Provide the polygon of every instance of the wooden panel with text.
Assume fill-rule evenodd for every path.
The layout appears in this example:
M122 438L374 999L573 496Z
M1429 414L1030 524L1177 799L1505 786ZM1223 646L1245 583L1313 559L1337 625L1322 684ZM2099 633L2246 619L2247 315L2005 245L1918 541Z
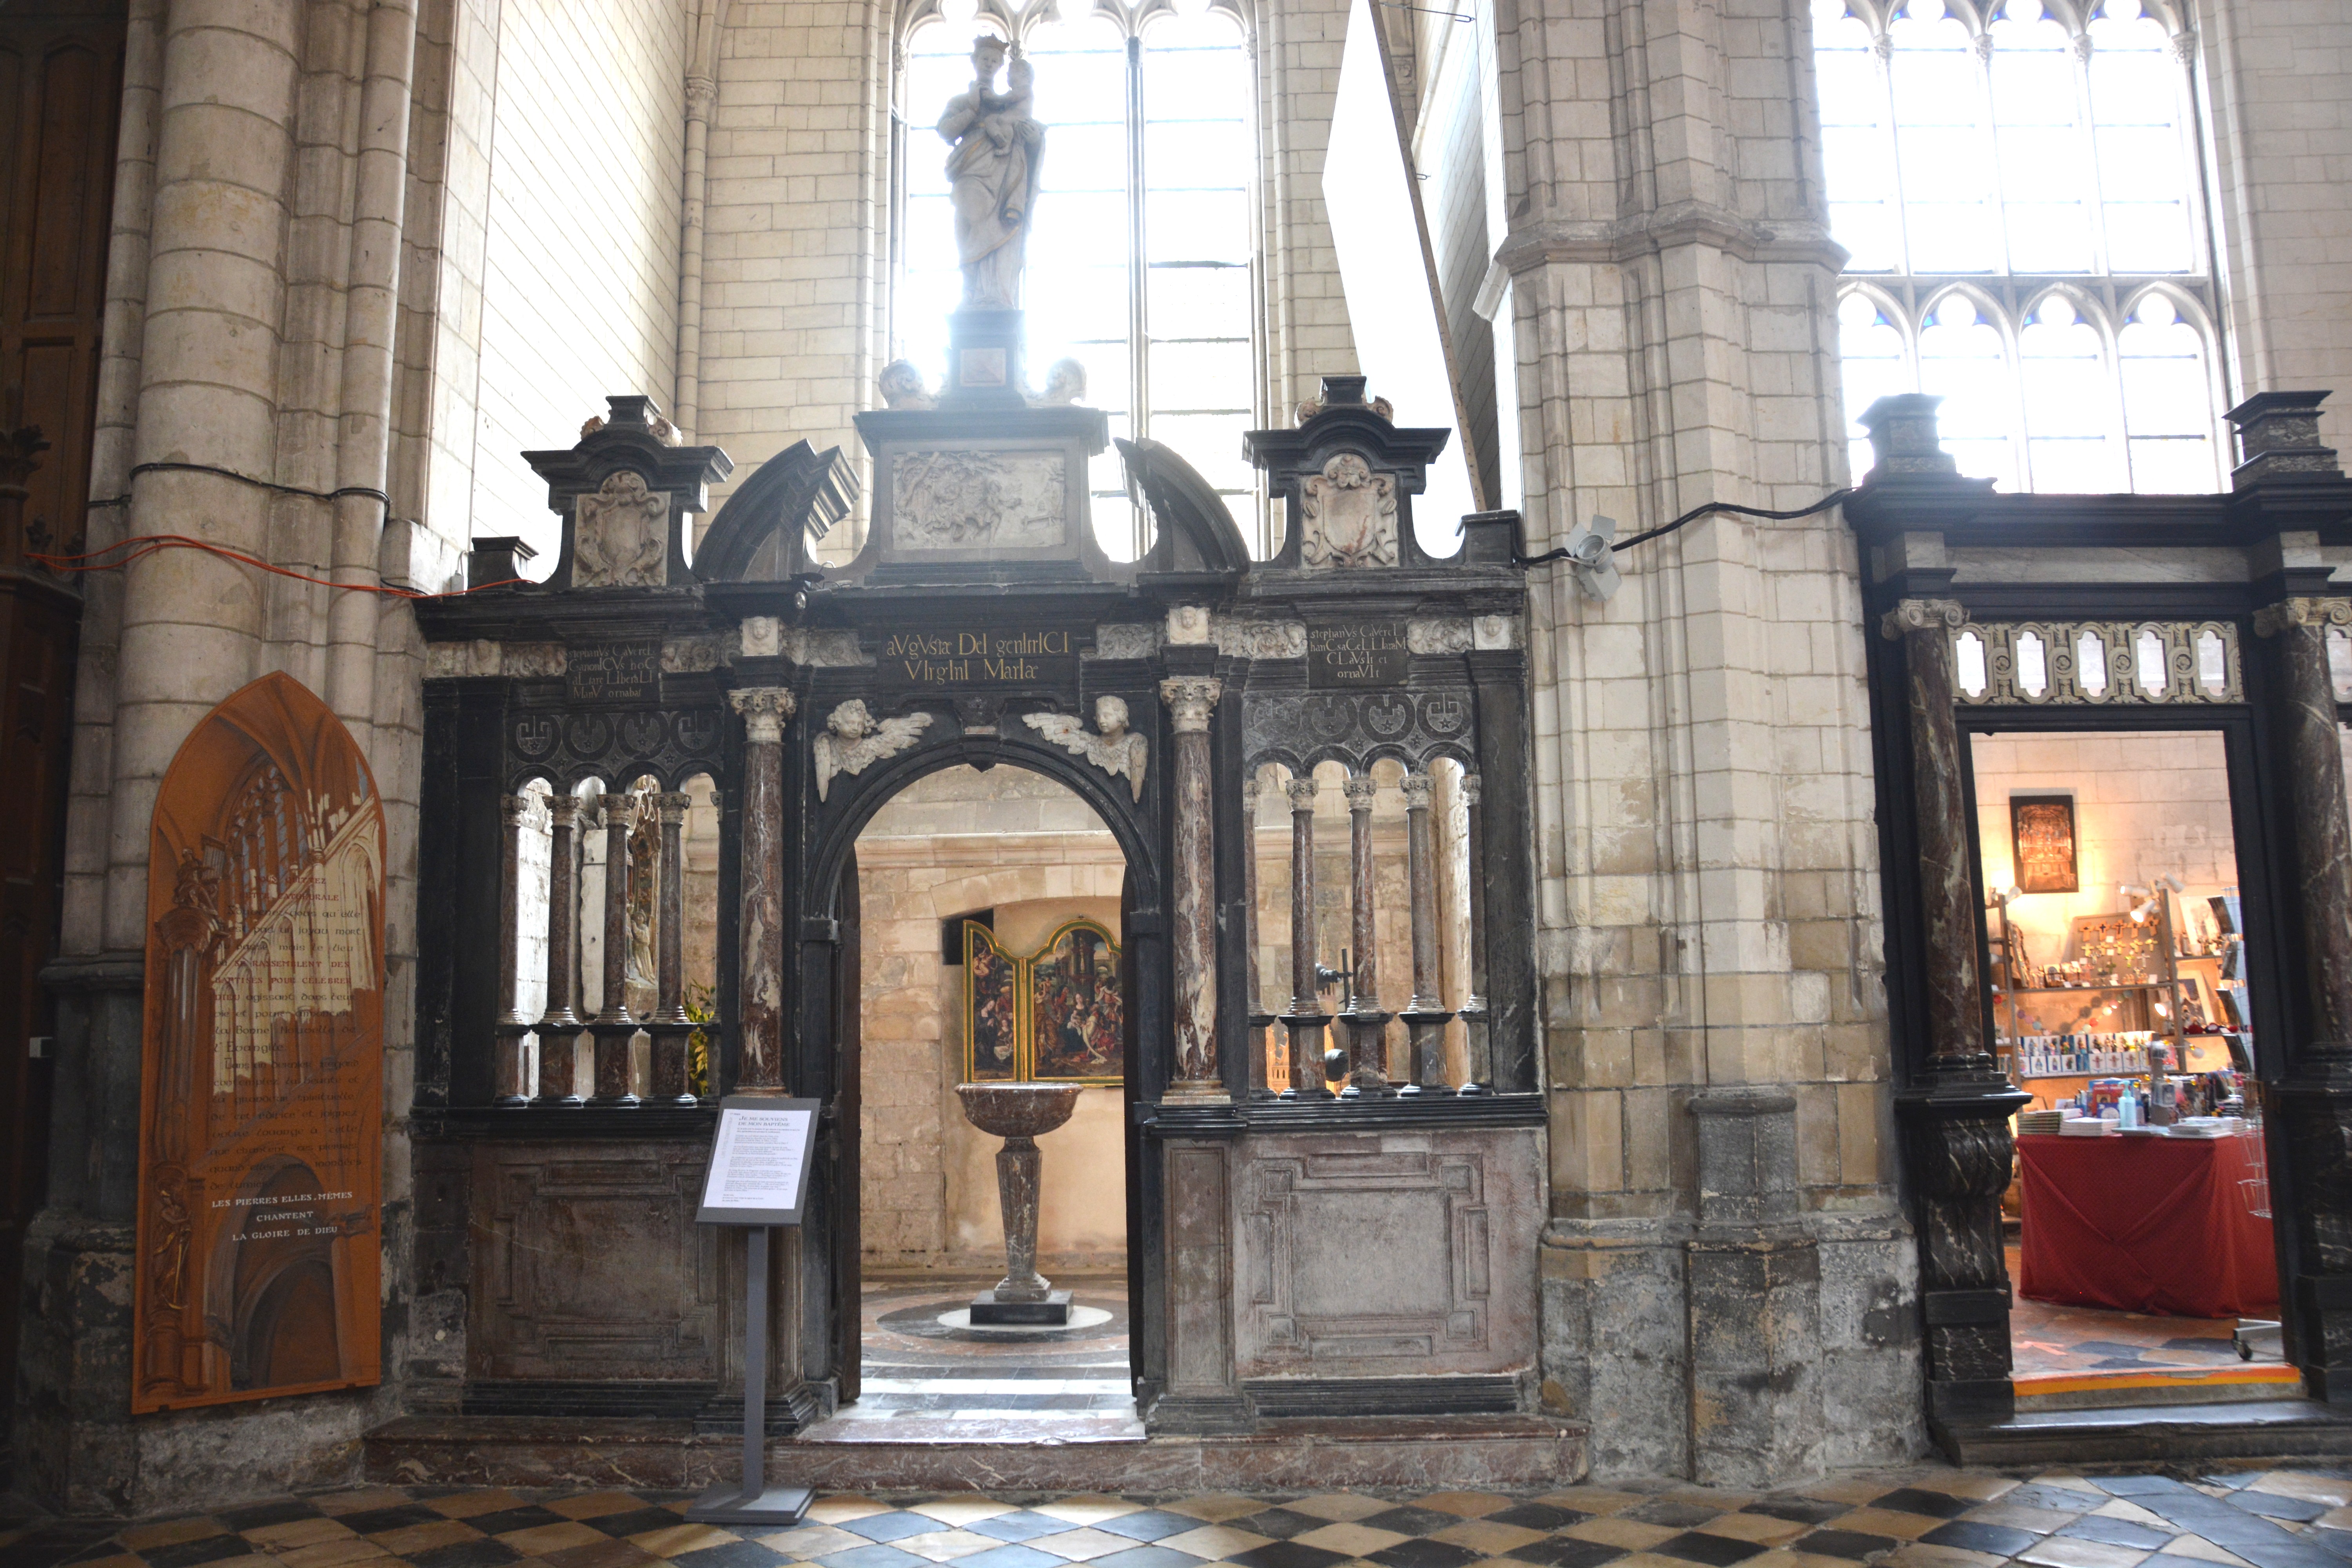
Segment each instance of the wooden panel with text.
M247 685L209 713L181 747L158 793L151 839L133 1410L157 1410L378 1383L385 825L382 803L367 764L344 726L309 689L279 672Z

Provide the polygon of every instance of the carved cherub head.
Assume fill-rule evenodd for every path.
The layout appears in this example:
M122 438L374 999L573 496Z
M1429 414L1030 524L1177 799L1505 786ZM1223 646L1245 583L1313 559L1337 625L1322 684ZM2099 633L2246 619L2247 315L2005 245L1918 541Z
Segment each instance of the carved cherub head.
M884 367L877 379L878 386L887 405L892 408L929 409L935 406L918 367L908 360L899 358Z
M1041 401L1047 405L1074 405L1085 396L1087 387L1087 375L1084 364L1073 358L1064 358L1055 362L1049 369L1045 386Z
M853 700L838 705L828 717L828 728L836 735L852 742L863 739L874 731L876 725L863 700Z
M1106 695L1098 698L1096 706L1096 723L1102 735L1114 738L1126 732L1129 721L1129 712L1127 703L1120 697Z

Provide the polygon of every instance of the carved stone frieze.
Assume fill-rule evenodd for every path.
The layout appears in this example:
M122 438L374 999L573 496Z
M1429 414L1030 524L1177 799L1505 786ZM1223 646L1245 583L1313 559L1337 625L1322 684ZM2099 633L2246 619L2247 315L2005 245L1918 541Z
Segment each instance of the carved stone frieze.
M1472 616L1474 647L1483 650L1519 648L1525 647L1525 630L1523 619L1516 615L1493 614Z
M893 526L896 546L903 551L1047 550L1065 543L1066 529L1065 456L1060 452L928 450L901 453L892 462Z
M827 717L825 729L815 736L812 743L817 793L821 801L827 798L831 780L838 773L858 774L874 763L912 748L933 721L934 715L922 711L876 721L863 700L854 700L838 704Z
M661 651L661 668L663 672L682 674L709 672L726 662L723 639L714 635L690 637L665 639Z
M1469 651L1475 646L1472 623L1466 618L1417 618L1407 623L1407 645L1411 653L1424 656L1458 654Z
M1260 660L1305 658L1307 649L1307 629L1303 622L1242 620L1215 616L1212 621L1212 637L1221 655Z
M1309 758L1336 757L1359 769L1379 755L1399 756L1417 763L1448 747L1465 752L1474 745L1475 696L1470 688L1450 686L1361 692L1245 692L1243 741L1249 766L1276 760L1298 772Z
M1303 480L1299 489L1303 523L1301 560L1308 567L1348 568L1395 565L1398 560L1397 493L1394 475L1374 472L1362 455L1343 451L1328 459L1319 474Z
M672 784L698 771L717 771L720 761L723 727L719 712L711 709L677 710L630 709L581 712L526 711L511 716L507 728L509 781L517 787L529 777L544 776L565 788L585 778L599 777L615 783L648 773Z
M1093 648L1083 657L1102 659L1137 659L1153 658L1160 647L1161 633L1157 626L1130 624L1103 624L1097 627Z
M804 627L787 630L779 637L779 652L805 668L856 668L871 665L874 661L863 653L856 631L845 628Z
M578 588L659 585L666 580L670 493L649 489L643 476L631 469L620 469L606 477L595 492L576 497L572 585Z

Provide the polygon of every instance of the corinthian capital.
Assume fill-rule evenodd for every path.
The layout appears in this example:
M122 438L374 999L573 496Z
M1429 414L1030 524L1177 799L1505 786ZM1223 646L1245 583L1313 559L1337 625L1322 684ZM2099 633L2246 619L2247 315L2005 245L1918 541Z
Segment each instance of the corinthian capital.
M1938 628L1953 632L1969 623L1969 612L1957 600L1903 600L1882 616L1881 634L1889 640L1899 640L1907 634Z
M753 744L781 744L782 725L795 712L796 701L791 690L781 688L746 688L730 692L730 704L744 717L747 740Z
M1171 711L1174 730L1179 733L1206 731L1210 714L1222 693L1221 681L1212 678L1182 677L1165 679L1160 683L1160 694Z
M688 121L707 122L709 119L719 93L718 83L710 78L689 74L685 82L686 110Z
M2270 638L2290 628L2309 626L2352 626L2352 600L2329 597L2291 597L2257 610L2252 622L2257 636Z

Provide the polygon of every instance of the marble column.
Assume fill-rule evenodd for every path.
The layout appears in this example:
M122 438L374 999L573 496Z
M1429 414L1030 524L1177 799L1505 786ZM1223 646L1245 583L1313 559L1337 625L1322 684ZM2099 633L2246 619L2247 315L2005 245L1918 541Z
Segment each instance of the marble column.
M582 1023L572 1006L572 993L577 975L577 848L573 839L583 806L580 798L567 792L551 796L551 855L545 1010L535 1026L539 1038L538 1095L532 1103L537 1108L576 1108L583 1103L575 1089L575 1053Z
M1254 1097L1270 1089L1267 1031L1271 1017L1263 1011L1259 947L1257 841L1258 811L1263 782L1254 770L1243 781L1243 817L1244 828L1242 861L1244 882L1245 970L1250 1029L1248 1086Z
M1386 1069L1384 1029L1390 1016L1381 1010L1378 993L1375 871L1371 814L1378 785L1370 776L1361 774L1349 777L1341 786L1350 816L1351 998L1345 1026L1348 1032L1349 1069L1346 1096L1385 1095L1392 1091Z
M1210 716L1223 690L1218 679L1180 676L1161 681L1160 692L1171 711L1175 738L1172 915L1176 1076L1168 1091L1169 1099L1209 1102L1230 1100L1221 1077L1217 1033L1215 954L1216 919L1209 733Z
M607 792L599 807L605 834L605 864L602 1006L588 1025L594 1045L593 1106L606 1109L635 1109L639 1103L630 1086L631 1043L639 1023L626 1005L626 968L631 942L629 905L631 805L627 795Z
M1291 1076L1285 1098L1323 1095L1323 1037L1326 1021L1318 995L1315 921L1314 816L1318 784L1311 774L1291 780L1286 787L1292 816L1291 896L1292 996L1283 1021L1289 1036Z
M1494 1080L1487 999L1486 912L1481 776L1468 773L1461 781L1465 810L1469 972L1467 978L1468 993L1457 1013L1465 1021L1468 1060L1468 1080L1461 1088L1465 1094L1485 1092Z
M2255 613L2256 635L2277 641L2282 679L2276 704L2292 803L2311 1037L2298 1054L2299 1076L2324 1076L2352 1080L2352 811L2348 813L2334 685L2326 648L2328 627L2352 626L2352 599L2292 597Z
M525 1078L526 1055L524 1045L532 1025L520 1011L520 886L522 830L533 815L533 800L530 795L501 795L500 804L502 831L499 920L499 984L500 1010L494 1026L494 1103L509 1109L528 1106L530 1088Z
M655 1104L689 1106L698 1103L688 1084L688 1040L695 1026L683 1006L683 868L682 828L691 800L686 794L671 792L652 796L660 829L658 896L656 905L656 1000L654 1011L644 1022L651 1039L650 1099Z
M782 688L751 688L731 691L729 700L745 721L744 794L740 827L740 1048L736 1092L781 1095L786 1091L782 1075L783 944L781 870L782 729L796 709L793 695Z
M1906 600L1886 613L1880 624L1883 637L1903 642L1908 682L1915 814L1926 952L1929 1068L1935 1076L1984 1077L1993 1069L1983 1036L1976 919L1976 896L1954 705L1956 687L1951 636L1968 621L1966 608L1949 600Z
M1409 1094L1444 1090L1444 1030L1452 1015L1443 1002L1436 927L1436 885L1431 812L1433 780L1427 773L1409 773L1402 783L1406 804L1410 918L1412 962L1412 994L1402 1016L1410 1029L1413 1080L1402 1092Z

